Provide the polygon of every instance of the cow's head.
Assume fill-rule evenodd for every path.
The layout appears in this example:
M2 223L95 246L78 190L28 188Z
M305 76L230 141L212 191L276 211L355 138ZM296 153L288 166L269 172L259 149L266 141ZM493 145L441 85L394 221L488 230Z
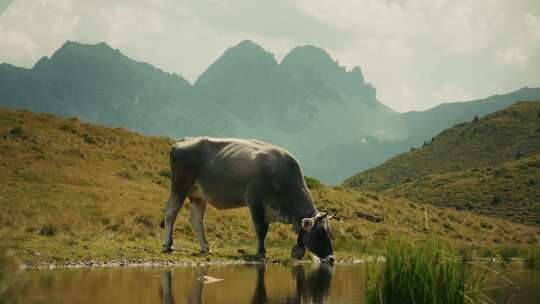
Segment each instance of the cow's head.
M334 263L336 259L333 253L331 238L331 233L329 224L329 220L334 216L329 216L328 213L318 213L312 217L302 219L302 230L299 235L296 254L293 249L293 257L298 258L303 258L303 251L300 249L305 246L319 258L324 263Z

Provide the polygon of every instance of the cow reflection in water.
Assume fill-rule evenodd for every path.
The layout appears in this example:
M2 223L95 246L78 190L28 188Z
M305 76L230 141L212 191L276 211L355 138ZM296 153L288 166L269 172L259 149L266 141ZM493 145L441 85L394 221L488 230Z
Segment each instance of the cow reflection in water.
M296 284L296 292L291 295L285 295L269 296L266 289L265 281L266 265L255 265L257 276L255 290L251 302L264 304L279 303L297 304L304 303L315 303L319 304L326 303L329 295L333 272L333 266L328 264L319 264L315 270L308 271L301 265L293 266L291 270ZM161 303L165 304L175 303L171 289L171 271L166 271L163 275L163 288L160 293ZM202 297L204 282L198 278L196 284L188 295L186 303L195 304L203 303Z

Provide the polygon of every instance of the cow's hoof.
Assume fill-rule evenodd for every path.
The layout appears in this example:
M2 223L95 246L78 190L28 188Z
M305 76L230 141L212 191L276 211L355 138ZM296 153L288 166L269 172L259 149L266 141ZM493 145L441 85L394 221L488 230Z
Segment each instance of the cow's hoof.
M292 248L291 252L291 256L292 258L300 260L303 259L306 250L305 247L300 246L297 244L295 244Z
M162 249L162 253L171 253L175 250L174 249L171 245L171 247L165 247Z

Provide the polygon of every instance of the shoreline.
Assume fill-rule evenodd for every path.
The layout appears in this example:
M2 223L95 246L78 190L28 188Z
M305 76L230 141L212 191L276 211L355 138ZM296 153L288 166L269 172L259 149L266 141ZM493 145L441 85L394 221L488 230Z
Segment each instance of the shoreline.
M200 267L218 265L249 265L272 264L292 265L303 264L318 264L321 262L314 260L303 260L299 261L285 260L280 260L276 259L263 261L237 260L182 261L172 260L144 259L127 259L125 260L97 261L92 260L88 261L82 261L63 263L49 262L35 263L37 264L27 263L22 263L19 268L26 269L68 269L91 268L128 267ZM366 259L350 259L338 260L335 264L345 265L362 264L375 261L381 261L382 256L378 258L370 257Z
M261 261L240 259L226 260L222 259L201 261L187 260L171 260L149 259L121 259L123 260L99 261L94 260L82 261L78 261L63 263L51 262L27 263L20 263L19 268L24 270L45 269L79 269L84 268L88 269L92 268L133 267L193 267L242 265L278 264L287 265L312 264L321 264L317 259L307 260L282 260L276 259ZM385 258L381 256L378 257L370 256L366 258L348 259L339 260L333 265L354 265L377 262L384 262ZM506 264L498 258L478 258L473 258L472 262L492 264ZM512 258L511 263L523 263L524 258ZM464 264L469 262L460 262Z

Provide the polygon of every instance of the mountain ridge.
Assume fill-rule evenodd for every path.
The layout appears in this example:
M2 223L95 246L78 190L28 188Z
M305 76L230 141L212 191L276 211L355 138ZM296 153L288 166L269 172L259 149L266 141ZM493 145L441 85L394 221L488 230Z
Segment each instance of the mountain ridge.
M105 43L91 45L68 41L49 58L44 56L30 70L7 65L0 65L0 104L12 109L21 108L68 117L76 117L89 122L125 128L148 135L163 135L173 138L202 135L257 138L283 146L295 154L304 165L306 172L330 183L336 183L355 172L377 164L398 153L403 152L431 137L431 132L421 132L415 126L415 122L432 120L433 129L450 126L447 120L443 126L436 125L439 121L434 113L419 114L420 118L399 114L377 100L375 87L366 80L359 66L348 70L323 49L310 45L293 48L279 64L273 54L252 41L245 40L227 49L192 84L180 75L166 72L147 63L135 61ZM535 95L540 99L540 89L533 89ZM454 120L463 120L464 115L459 113Z

